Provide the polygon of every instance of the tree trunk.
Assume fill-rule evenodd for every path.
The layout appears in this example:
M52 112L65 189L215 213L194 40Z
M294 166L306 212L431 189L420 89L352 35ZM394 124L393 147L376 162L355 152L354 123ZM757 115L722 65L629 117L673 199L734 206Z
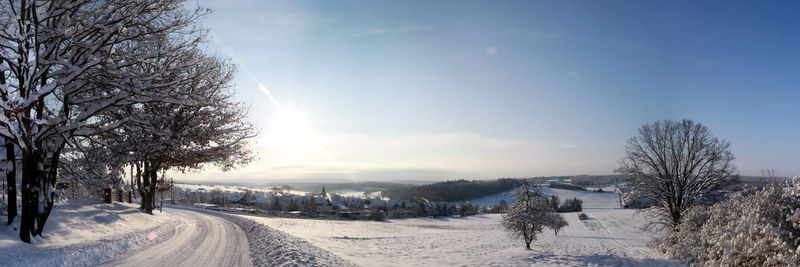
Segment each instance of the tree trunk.
M41 177L42 172L39 168L41 156L39 151L23 153L22 164L23 171L22 175L21 194L22 200L21 207L20 239L26 243L30 243L31 237L36 235L40 232L36 227L35 223L39 213L39 197L41 185Z
M41 173L42 177L46 178L42 183L40 194L47 194L45 198L46 204L45 202L44 210L40 212L37 217L37 234L41 235L45 224L51 212L54 205L55 193L55 187L58 175L58 163L63 146L60 147L54 152L49 160L48 168L46 172Z
M150 162L150 169L146 171L148 171L147 175L150 180L149 189L147 195L149 205L146 209L148 214L153 214L153 212L155 201L157 181L158 164L154 162Z
M13 220L17 215L17 205L16 176L16 160L14 148L14 145L9 138L5 138L6 156L7 162L6 169L7 194L8 196L8 219L7 223L8 225L12 224Z
M142 180L142 172L141 167L142 167L139 162L135 162L136 168L136 177L137 181L136 182L137 190L138 190L141 201L140 209L145 209L146 207L146 195L144 190L149 183L149 182L146 178L144 182Z
M152 204L150 196L150 190L150 178L149 176L151 167L150 162L144 160L143 164L142 181L142 206L148 214L152 214Z

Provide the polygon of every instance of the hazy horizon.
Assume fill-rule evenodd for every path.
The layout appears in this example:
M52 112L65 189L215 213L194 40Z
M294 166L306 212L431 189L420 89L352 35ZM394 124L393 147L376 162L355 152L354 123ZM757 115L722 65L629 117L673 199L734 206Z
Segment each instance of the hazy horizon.
M794 17L800 7L769 3L656 2L618 1L614 6L603 2L485 2L475 1L439 2L301 1L271 2L241 0L198 2L214 11L202 20L211 33L210 50L231 58L238 68L236 87L242 100L253 105L250 117L262 132L251 147L261 158L245 167L224 174L210 166L199 172L170 174L177 179L204 181L279 179L422 180L473 179L591 174L613 174L627 141L644 124L663 119L692 119L707 126L715 136L730 141L740 174L758 176L766 169L774 169L779 176L800 176L800 141L794 135L800 131L800 91L794 88L800 81L797 65L799 39L793 31L800 25Z

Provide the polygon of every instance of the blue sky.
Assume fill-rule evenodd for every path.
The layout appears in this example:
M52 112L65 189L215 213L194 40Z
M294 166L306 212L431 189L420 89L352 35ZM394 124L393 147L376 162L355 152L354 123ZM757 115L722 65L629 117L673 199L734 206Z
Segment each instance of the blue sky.
M707 125L714 134L731 142L737 166L743 175L761 175L761 169L775 169L779 175L800 175L800 97L799 6L791 1L753 2L711 1L446 1L199 1L214 11L201 21L213 35L208 49L233 59L239 70L235 83L242 100L252 105L251 118L261 130L261 135L253 145L261 160L237 171L222 173L212 169L178 176L185 179L251 179L338 178L360 180L483 178L612 173L624 151L625 142L641 125L660 119L693 119Z

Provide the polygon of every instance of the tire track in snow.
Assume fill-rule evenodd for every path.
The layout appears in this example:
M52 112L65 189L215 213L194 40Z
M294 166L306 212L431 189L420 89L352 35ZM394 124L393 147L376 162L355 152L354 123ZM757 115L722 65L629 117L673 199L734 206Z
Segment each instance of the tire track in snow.
M247 238L241 228L231 222L220 217L187 210L172 209L171 213L179 217L182 222L178 227L175 234L171 237L163 241L126 254L113 260L104 266L252 266Z
M584 228L592 232L599 233L602 237L611 241L615 246L608 248L608 253L614 255L624 258L637 258L652 253L651 251L638 247L632 247L619 238L617 234L611 232L610 228L605 225L602 221L591 216L588 220L579 220Z

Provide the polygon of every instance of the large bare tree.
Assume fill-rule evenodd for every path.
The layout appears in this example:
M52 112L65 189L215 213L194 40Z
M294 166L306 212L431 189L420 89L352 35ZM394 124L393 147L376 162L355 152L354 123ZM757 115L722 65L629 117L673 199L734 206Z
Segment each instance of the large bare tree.
M650 210L656 214L657 220L648 225L648 227L658 225L675 229L681 222L684 212L691 207L703 201L714 201L714 192L739 178L732 163L735 158L730 149L730 143L716 137L703 125L687 119L681 121L663 120L642 126L639 130L639 134L629 139L626 148L626 154L616 172L630 176L630 185L634 187L633 197L649 199L654 205Z

